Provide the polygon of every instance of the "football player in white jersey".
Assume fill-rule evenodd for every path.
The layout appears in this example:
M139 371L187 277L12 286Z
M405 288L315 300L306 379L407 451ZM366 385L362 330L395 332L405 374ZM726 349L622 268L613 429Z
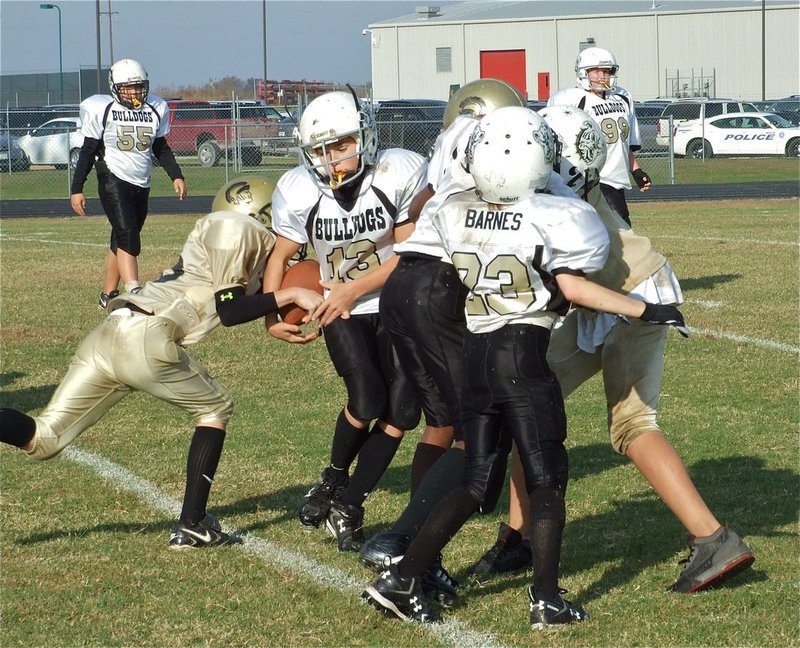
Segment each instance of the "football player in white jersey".
M80 216L86 216L86 199L82 189L93 165L97 174L99 199L111 225L110 247L106 258L104 283L98 305L105 310L110 299L119 294L118 288L120 279L129 293L140 289L137 257L141 250L140 233L147 217L150 179L154 158L172 179L174 189L181 201L186 197L186 185L180 168L165 138L170 129L167 103L158 96L149 94L148 74L140 63L131 59L122 59L111 66L109 73L110 95L93 95L80 104L81 130L84 140L76 166L71 188L71 207Z
M34 460L52 459L133 390L143 391L178 407L193 417L195 427L188 454L186 486L180 519L172 529L169 546L176 549L222 545L237 542L237 538L223 531L215 517L206 511L211 485L220 459L228 421L233 407L233 398L184 347L199 342L218 325L230 326L254 320L292 302L311 311L322 301L318 293L296 287L263 294L261 281L267 257L276 239L261 218L268 217L274 182L253 176L246 178L248 200L243 199L245 192L240 190L234 203L228 200L227 185L216 196L213 212L199 219L188 237L175 266L137 292L121 294L109 302L107 318L85 338L72 359L66 375L43 412L33 418L14 409L0 408L0 441L22 448Z
M561 90L550 98L547 105L565 105L576 106L586 111L599 126L605 137L608 145L607 158L600 175L600 187L610 206L630 225L630 215L623 191L631 188L629 176L633 177L642 192L649 190L651 186L650 178L641 168L634 153L641 148L641 139L632 96L616 83L619 66L613 53L606 49L598 47L584 49L577 57L575 68L577 76L578 87Z
M429 514L433 502L457 486L463 469L463 438L460 427L459 387L463 372L463 342L466 331L464 305L467 291L443 248L439 234L433 224L433 216L448 195L474 187L474 180L468 171L465 159L467 143L477 121L501 106L525 106L524 98L514 87L504 81L486 78L467 83L452 95L445 112L443 130L437 139L428 166L427 187L414 198L410 216L416 220L414 232L395 248L401 258L398 266L387 281L381 296L381 315L392 337L402 367L417 388L428 426L412 462L412 490L409 504L391 528L370 538L360 552L362 562L371 569L380 571L386 559L400 557ZM423 576L423 589L447 606L455 601L457 584L438 561ZM551 194L571 197L575 195L558 173L550 172L546 188ZM499 489L482 503L481 512L490 513L500 493Z
M414 230L406 240L394 245L400 261L383 286L380 302L380 315L396 349L401 368L414 386L421 403L426 426L411 463L411 499L431 466L437 465L437 474L448 475L461 472L463 465L463 438L461 432L458 382L462 373L463 339L466 332L464 309L466 290L442 246L431 219L437 204L452 191L472 186L472 179L463 167L463 154L466 140L477 120L499 107L509 105L524 106L524 99L516 88L503 81L495 79L480 79L466 84L450 97L443 121L443 131L437 138L427 170L427 185L412 201L411 216L415 223ZM372 569L381 569L384 555L401 555L417 529L411 511L404 513L390 531L375 535L361 549L361 561ZM449 602L455 595L456 583L438 562L424 575L425 590ZM432 476L428 481L428 488L438 489L438 481ZM455 438L456 450L447 452Z
M593 376L602 372L608 412L607 420L613 450L630 458L688 531L692 553L678 580L669 589L687 594L710 587L750 566L754 560L751 550L732 529L721 526L696 489L679 454L660 429L656 421L667 330L632 321L627 326L610 316L573 308L552 335L546 359L559 380L565 398ZM635 234L608 205L597 185L598 172L602 168L606 150L601 132L589 115L576 107L550 106L539 112L561 141L561 174L598 212L610 236L610 252L604 268L590 277L596 282L611 289L651 301L679 304L683 301L679 283L665 257L654 250L648 238ZM496 544L469 570L484 583L491 575L530 566L530 548L522 539L527 533L529 504L520 465L514 457L508 526L503 523Z
M566 421L560 387L545 358L552 325L559 314L565 314L571 301L601 311L685 328L681 313L674 307L635 300L587 281L586 274L603 268L608 250L608 236L594 209L578 199L553 196L543 193L556 159L556 143L551 130L537 114L527 108L507 107L494 111L477 124L467 147L467 163L476 188L448 196L433 218L444 247L469 291L465 308L470 335L466 335L462 402L466 460L463 482L438 503L400 561L385 570L363 596L377 608L405 619L432 621L438 615L421 590L421 574L504 476L505 458L513 442L518 446L531 499L533 583L528 589L531 627L578 622L589 617L583 609L562 599L558 583L561 537L565 521L564 495L567 483Z
M319 483L310 490L299 507L298 516L303 525L318 527L322 522L337 540L340 551L359 551L363 537L363 504L392 460L405 431L417 427L421 413L414 390L397 365L395 352L378 311L381 288L398 261L392 247L414 227L407 217L411 200L424 184L427 161L416 153L400 149L379 150L371 111L351 92L329 92L313 100L304 111L299 124L302 164L280 177L273 201L273 226L278 237L265 274L265 291L279 287L289 260L304 243L312 246L319 263L325 300L312 316L320 323L331 361L347 387L348 399L335 424L329 465L323 470ZM300 327L272 319L268 324L270 335L288 342L304 343ZM358 461L352 475L348 473L357 456Z

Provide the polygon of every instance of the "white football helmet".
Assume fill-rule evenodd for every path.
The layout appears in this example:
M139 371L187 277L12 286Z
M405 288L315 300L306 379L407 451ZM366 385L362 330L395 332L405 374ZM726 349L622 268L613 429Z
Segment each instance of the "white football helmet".
M132 59L122 59L113 64L109 71L109 85L111 94L116 101L129 108L139 110L144 104L145 100L149 93L149 82L147 72L140 63ZM120 95L119 89L124 86L131 86L137 89L133 97Z
M588 70L597 68L604 69L609 69L611 72L607 87L602 90L612 90L616 87L617 77L616 75L619 68L616 58L612 52L604 48L598 47L591 47L581 51L576 60L575 69L577 76L577 80L581 87L590 91L593 89L588 77Z
M490 78L485 78L469 82L455 92L449 99L444 115L442 129L446 130L459 115L466 115L476 118L480 118L503 106L525 106L525 100L520 91L510 84L502 80Z
M607 154L607 144L599 125L583 110L574 106L553 105L541 109L539 113L554 132L560 143L561 160L556 169L564 180L581 198L586 199L589 191L599 183L600 172L605 163Z
M468 142L466 156L468 168L481 198L489 203L502 204L514 204L545 188L557 157L557 145L554 135L542 117L528 108L511 106L499 108L478 122Z
M349 92L335 91L319 96L308 104L300 119L299 131L302 162L313 176L326 183L333 189L337 189L351 182L360 176L366 167L373 165L376 161L378 148L375 123L370 109ZM356 172L347 176L336 178L332 177L327 151L328 146L348 136L353 137L357 144L355 156L359 156L359 164ZM316 151L321 148L321 155Z

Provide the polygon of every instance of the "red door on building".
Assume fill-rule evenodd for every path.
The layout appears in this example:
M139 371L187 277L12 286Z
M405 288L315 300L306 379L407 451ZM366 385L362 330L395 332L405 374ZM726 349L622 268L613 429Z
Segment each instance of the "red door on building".
M550 72L541 72L537 74L538 80L538 99L542 101L547 101L550 97Z
M501 50L497 51L480 51L480 78L495 78L503 80L513 85L527 98L525 50Z

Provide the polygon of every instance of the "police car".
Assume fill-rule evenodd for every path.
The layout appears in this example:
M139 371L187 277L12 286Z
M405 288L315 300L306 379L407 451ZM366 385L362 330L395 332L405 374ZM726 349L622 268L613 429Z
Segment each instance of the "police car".
M800 156L800 128L793 126L790 122L776 114L751 112L730 113L707 119L695 124L674 127L674 151L676 155L697 158L707 158L716 155L783 155L794 157Z

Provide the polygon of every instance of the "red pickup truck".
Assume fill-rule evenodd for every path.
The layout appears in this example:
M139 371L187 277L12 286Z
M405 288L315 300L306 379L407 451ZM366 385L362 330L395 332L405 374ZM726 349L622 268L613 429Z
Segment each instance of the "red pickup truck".
M263 145L269 140L277 136L277 124L283 116L272 107L252 102L220 102L169 100L170 128L167 141L176 155L197 155L201 166L210 167L218 164L223 154L240 149L243 165L256 166L261 163Z

